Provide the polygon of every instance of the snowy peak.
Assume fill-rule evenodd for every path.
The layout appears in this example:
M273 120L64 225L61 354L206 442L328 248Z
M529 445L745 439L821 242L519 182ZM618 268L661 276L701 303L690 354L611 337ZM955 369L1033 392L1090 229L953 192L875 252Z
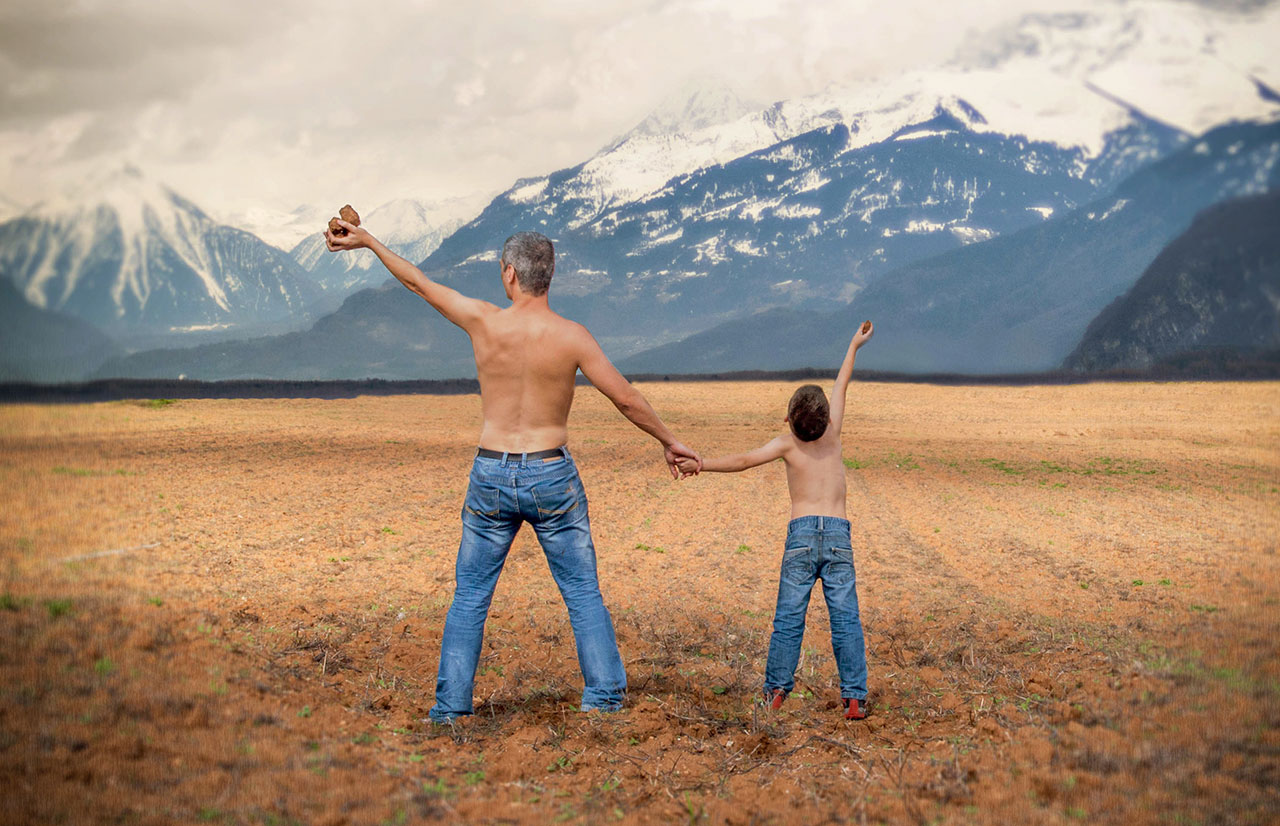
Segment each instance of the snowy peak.
M278 322L306 318L306 306L317 293L287 256L246 232L217 224L198 206L128 165L89 178L64 195L42 202L0 227L0 269L36 307L66 311L121 335L229 327L245 323Z
M649 137L691 132L716 127L736 120L751 113L754 109L746 104L731 87L724 83L702 87L688 87L667 99L629 133L613 145L618 145L630 138L645 136Z
M1268 38L1258 32L1280 32L1280 7L1235 11L1189 3L1135 2L1068 13L1026 15L1016 23L971 37L949 65L962 70L996 70L1014 77L1032 67L1081 83L1154 118L1189 133L1198 134L1226 121L1267 119L1280 113L1280 100L1269 94L1265 78L1280 81L1280 59L1274 49L1259 48Z

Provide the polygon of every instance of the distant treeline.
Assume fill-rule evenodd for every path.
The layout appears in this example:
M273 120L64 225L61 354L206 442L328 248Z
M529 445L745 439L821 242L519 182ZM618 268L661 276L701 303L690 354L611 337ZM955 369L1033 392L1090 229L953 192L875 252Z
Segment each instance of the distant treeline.
M231 380L210 382L172 379L108 379L78 383L0 383L0 403L75 403L131 399L344 398L395 395L458 395L479 393L476 379L426 380L386 380L380 379L309 381L283 380ZM1098 382L1183 381L1247 381L1280 379L1280 350L1243 356L1237 351L1202 350L1185 353L1144 370L1120 370L1091 373L1063 370L1049 372L981 375L946 373L918 374L858 370L853 378L858 381L931 384L950 386L1015 386L1079 384ZM697 374L632 374L627 377L634 382L780 381L795 382L832 378L836 368L803 368L779 371L743 371ZM580 375L578 384L588 384Z

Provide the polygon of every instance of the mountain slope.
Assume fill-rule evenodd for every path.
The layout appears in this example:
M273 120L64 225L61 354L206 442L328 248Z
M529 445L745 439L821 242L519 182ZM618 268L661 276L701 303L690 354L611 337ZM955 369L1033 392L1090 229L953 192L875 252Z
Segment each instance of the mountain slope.
M878 369L911 371L1012 372L1052 369L1062 362L1090 320L1109 302L1134 283L1167 242L1184 230L1198 211L1216 202L1280 186L1280 123L1235 125L1215 129L1185 149L1138 172L1119 186L1114 194L1045 224L904 267L879 279L839 313L773 312L741 320L623 360L620 366L634 372L707 372L738 369L770 369L829 364L854 315L876 319L879 333L869 361Z
M70 316L37 308L28 303L7 280L0 279L0 381L56 382L81 380L93 373L103 362L119 353L119 347L90 324Z
M1078 150L973 129L983 115L959 99L865 147L843 124L820 129L735 160L674 179L653 194L601 214L575 230L570 219L585 205L553 195L570 188L581 169L558 172L543 192L501 195L476 219L450 236L424 264L465 292L500 299L493 266L503 239L518 227L535 227L555 238L561 256L554 296L558 308L581 322L608 328L605 344L614 352L634 351L641 343L672 339L769 306L818 306L836 296L845 300L892 268L1035 224L1096 197L1104 184L1093 172L1104 167L1107 178L1167 152L1185 140L1181 134L1141 118L1108 138L1106 149L1091 162Z
M198 330L246 328L273 323L296 323L308 318L309 306L322 292L286 254L239 230L214 223L200 208L164 187L144 178L136 169L127 168L90 183L65 199L43 203L0 227L0 276L11 282L35 306L72 314L122 338L184 333Z
M380 287L361 290L347 298L338 310L304 331L243 341L230 341L174 350L150 350L107 361L98 371L98 377L171 378L181 376L191 379L283 378L305 380L332 379L451 377L474 376L475 370L468 337L459 329L441 320L423 300L407 292L397 281Z
M1105 309L1091 322L1078 346L1066 360L1064 367L1085 371L1121 368L1145 368L1167 357L1195 349L1226 348L1248 351L1280 349L1280 189L1270 193L1223 203L1199 215L1188 230L1172 242L1155 259L1134 286Z

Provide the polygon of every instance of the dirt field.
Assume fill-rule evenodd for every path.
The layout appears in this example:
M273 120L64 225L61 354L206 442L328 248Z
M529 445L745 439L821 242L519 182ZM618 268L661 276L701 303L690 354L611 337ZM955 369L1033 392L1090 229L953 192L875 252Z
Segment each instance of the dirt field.
M476 396L0 406L0 587L0 815L6 823L400 824L432 819L502 823L1275 823L1280 811L1280 384L1250 383L988 388L855 384L845 435L855 554L871 675L872 717L843 722L823 603L813 601L796 692L778 715L756 710L788 510L782 467L671 482L656 447L590 389L579 390L571 442L589 494L605 599L613 613L632 689L626 711L608 716L574 711L581 686L568 620L531 530L519 534L493 605L477 687L478 715L450 729L421 722L431 704L442 623L450 599L459 510L480 414ZM683 439L711 454L754 446L779 429L792 384L647 384L645 391Z

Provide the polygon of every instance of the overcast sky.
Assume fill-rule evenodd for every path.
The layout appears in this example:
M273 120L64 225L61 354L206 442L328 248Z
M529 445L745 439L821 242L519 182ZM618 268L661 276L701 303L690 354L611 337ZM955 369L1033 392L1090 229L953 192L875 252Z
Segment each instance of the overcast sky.
M288 209L300 204L381 203L396 197L439 198L500 191L520 177L540 174L584 160L678 89L718 76L745 98L761 104L876 75L943 62L967 36L1032 10L1063 7L1063 0L843 0L542 0L538 2L385 2L362 4L291 0L234 0L198 4L163 0L6 0L0 7L0 194L27 205L89 169L130 161L215 213L225 215L255 207Z

